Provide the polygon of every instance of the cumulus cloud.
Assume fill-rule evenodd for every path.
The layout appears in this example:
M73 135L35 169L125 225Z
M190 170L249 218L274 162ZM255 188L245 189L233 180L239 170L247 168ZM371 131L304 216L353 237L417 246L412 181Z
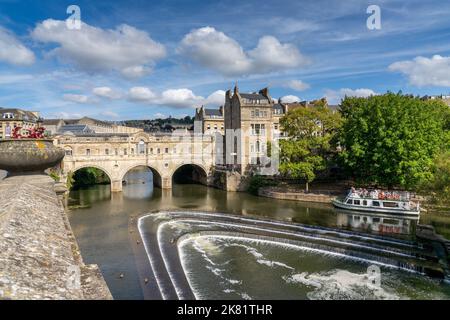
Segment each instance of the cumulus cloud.
M389 66L389 70L403 73L409 78L409 82L413 85L421 87L422 86L437 86L450 87L450 57L445 57L438 55L434 55L432 58L428 58L420 56L408 61L401 61L393 63Z
M0 62L2 61L11 64L21 66L27 66L33 64L35 60L35 57L33 52L22 44L15 36L13 33L6 29L0 27Z
M370 89L364 88L355 89L355 90L348 88L343 88L339 90L327 90L325 93L325 97L326 97L329 104L339 104L341 101L345 96L352 97L368 97L373 95L377 95L377 93Z
M301 101L300 98L294 95L289 95L281 97L281 101L284 103L288 103L299 102Z
M51 54L56 56L63 61L69 62L75 65L81 69L88 72L117 71L128 77L138 77L144 75L149 72L157 60L165 57L166 53L165 47L161 44L155 41L144 31L139 30L131 26L124 24L117 27L113 30L94 27L82 22L81 30L71 30L66 27L65 21L48 19L38 24L30 35L36 40L45 43L56 43L58 47L51 51Z
M76 94L64 94L63 97L63 99L70 102L81 103L81 104L88 103L89 99L88 96L84 95Z
M162 94L158 102L160 104L167 105L167 106L183 108L184 107L193 107L199 104L204 98L200 96L196 96L191 90L183 88L184 89L173 89L165 90Z
M223 106L225 102L225 91L221 90L217 90L210 95L203 101L203 105L215 107Z
M130 100L134 101L149 102L153 100L156 96L156 95L153 91L146 87L134 87L129 90L129 94L128 95Z
M178 108L195 107L201 105L205 105L218 107L224 103L225 92L221 90L217 90L207 97L199 96L195 95L193 91L186 88L172 89L168 89L160 93L154 93L149 87L134 87L129 90L128 95L129 100L142 103L149 104L163 105L169 107Z
M92 90L93 94L99 97L109 99L116 99L120 98L121 95L120 94L109 87L97 87Z
M291 89L298 91L302 91L306 90L310 88L310 85L300 80L289 80L291 81L287 81L285 86Z
M178 52L190 58L197 63L227 76L245 75L254 74L262 74L292 68L299 67L308 63L308 59L302 55L294 45L290 44L282 44L275 37L267 36L260 38L256 48L247 52L245 52L238 42L212 27L203 27L192 31L184 37L178 48Z

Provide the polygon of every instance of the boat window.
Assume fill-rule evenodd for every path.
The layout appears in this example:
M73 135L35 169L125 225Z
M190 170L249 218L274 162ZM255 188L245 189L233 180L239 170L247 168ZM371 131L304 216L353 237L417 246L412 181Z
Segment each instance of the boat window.
M383 206L385 207L392 208L398 208L399 204L395 202L383 202Z
M372 222L375 223L379 223L380 222L380 218L372 218Z
M360 205L360 200L354 200L354 205Z
M352 218L356 221L360 221L360 216L355 216Z
M367 206L367 200L363 200L363 205L366 206Z
M380 206L380 202L378 201L373 201L372 204L374 206L378 206L379 207Z
M386 219L386 217L383 221L383 223L388 224L394 225L398 225L399 223L399 221L395 219Z
M348 199L346 203L349 204L353 204L353 200L352 199Z

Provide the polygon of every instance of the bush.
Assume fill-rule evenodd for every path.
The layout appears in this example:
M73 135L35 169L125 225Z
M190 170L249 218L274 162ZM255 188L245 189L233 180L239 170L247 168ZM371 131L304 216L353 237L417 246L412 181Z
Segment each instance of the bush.
M251 177L249 183L247 191L251 194L256 195L258 195L258 192L259 188L268 186L272 186L276 185L276 182L272 180L268 179L264 176L258 175L256 175Z

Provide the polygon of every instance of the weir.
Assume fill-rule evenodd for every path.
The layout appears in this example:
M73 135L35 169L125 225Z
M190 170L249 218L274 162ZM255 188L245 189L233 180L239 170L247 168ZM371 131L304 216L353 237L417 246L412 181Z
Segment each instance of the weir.
M139 229L160 291L164 299L190 299L200 297L191 281L192 274L184 260L190 258L185 253L185 245L199 239L226 239L287 246L326 257L327 256L368 265L377 265L385 268L413 274L420 277L433 276L443 277L446 271L440 262L436 252L432 248L424 247L413 241L384 238L378 236L321 227L313 227L292 223L247 217L201 212L175 211L144 215L139 220ZM216 264L208 258L206 252L202 255L211 266Z

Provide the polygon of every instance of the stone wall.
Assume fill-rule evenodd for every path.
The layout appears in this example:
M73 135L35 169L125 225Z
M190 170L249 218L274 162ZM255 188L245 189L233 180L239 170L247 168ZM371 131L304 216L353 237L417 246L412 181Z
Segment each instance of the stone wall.
M61 201L55 192L53 179L45 175L25 175L8 177L0 182L0 299L112 299L111 294L97 266L84 264Z
M275 187L263 187L258 190L258 195L265 197L286 200L300 201L309 202L326 203L330 204L332 200L337 197L329 194L313 193L295 192L291 192L284 190L280 190Z

